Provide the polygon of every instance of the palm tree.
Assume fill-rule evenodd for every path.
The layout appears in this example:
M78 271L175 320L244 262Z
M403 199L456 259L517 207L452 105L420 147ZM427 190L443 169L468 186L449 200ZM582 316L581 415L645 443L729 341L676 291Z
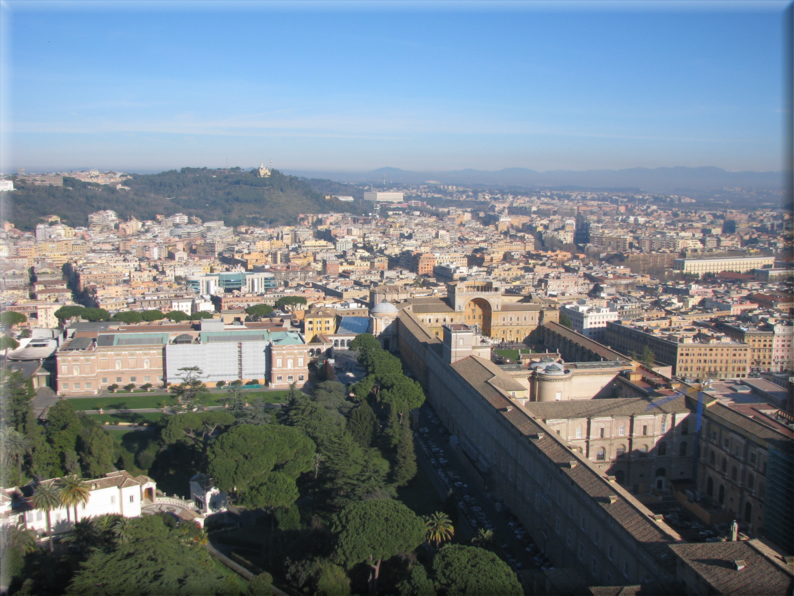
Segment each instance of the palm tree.
M66 477L61 480L60 498L62 503L67 507L67 511L71 505L74 509L74 516L72 522L76 523L78 519L77 507L81 504L86 504L90 498L90 491L88 487L84 485L80 478L76 475L72 475Z
M2 445L2 452L7 463L11 463L15 459L18 467L18 484L22 485L22 476L21 474L22 460L29 450L30 446L27 437L23 434L15 430L4 428L0 433L0 442Z
M103 544L107 546L111 545L114 540L114 526L121 517L117 514L108 514L97 517L94 521L96 528Z
M76 545L80 552L83 553L96 544L99 534L98 530L94 522L91 518L84 518L74 524L73 532L63 538L63 542Z
M51 526L51 511L60 507L61 502L58 490L53 481L46 484L39 484L36 488L32 500L32 504L34 508L44 510L46 514L47 529L50 554L53 550Z
M490 529L480 528L475 536L472 540L472 543L482 546L490 545L494 542L495 538L494 532Z
M128 542L130 538L130 519L122 516L119 516L113 525L113 534L115 539L118 544L124 544Z
M25 528L22 524L19 523L11 528L8 538L9 545L17 547L25 555L29 554L35 551L36 545L36 541L34 532Z
M441 512L437 512L429 516L425 516L426 534L427 543L434 544L437 548L442 541L450 540L454 535L454 528L452 523L446 513Z

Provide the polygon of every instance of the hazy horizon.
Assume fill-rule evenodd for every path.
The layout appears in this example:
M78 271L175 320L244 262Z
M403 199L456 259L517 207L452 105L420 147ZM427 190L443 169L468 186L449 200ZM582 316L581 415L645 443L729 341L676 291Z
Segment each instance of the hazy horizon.
M417 172L525 168L540 172L672 167L715 167L734 172L778 172L784 168L785 79L783 13L787 2L691 3L626 2L616 3L401 4L347 3L295 5L256 2L240 4L23 3L2 3L2 171L58 171L88 168L154 172L187 167L251 167L272 161L276 169L349 173L390 167Z

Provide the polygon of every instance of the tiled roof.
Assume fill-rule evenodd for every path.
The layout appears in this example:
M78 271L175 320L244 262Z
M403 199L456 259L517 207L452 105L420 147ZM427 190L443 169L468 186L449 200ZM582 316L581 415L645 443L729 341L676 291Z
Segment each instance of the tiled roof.
M572 341L580 345L607 360L614 360L627 361L631 359L625 355L571 330L564 326L554 322L548 321L542 324L547 327L559 335Z
M714 592L725 595L760 596L790 595L794 587L794 570L775 563L765 547L756 540L748 541L678 544L670 546L675 555L713 588ZM735 561L743 561L745 566L742 570L736 570Z
M685 413L690 411L686 404L685 398L682 396L677 399L649 409L652 400L641 398L627 398L576 400L555 402L527 402L524 407L531 416L545 420L553 420L575 418L588 418L620 416L634 416L646 414L663 413Z
M674 570L673 560L666 546L681 540L681 536L665 523L654 520L651 512L622 487L605 476L585 458L571 449L543 422L531 418L528 412L518 407L488 383L491 373L487 368L481 365L482 360L472 356L456 363L451 366L520 432L553 464L596 503L638 542L655 561L669 572ZM611 503L610 496L618 496L617 500ZM539 440L535 439L539 434L544 436ZM576 465L570 466L570 461L575 461Z
M454 310L447 302L440 298L425 298L423 299L411 299L412 309L415 313L421 314L430 313L444 313L455 312Z

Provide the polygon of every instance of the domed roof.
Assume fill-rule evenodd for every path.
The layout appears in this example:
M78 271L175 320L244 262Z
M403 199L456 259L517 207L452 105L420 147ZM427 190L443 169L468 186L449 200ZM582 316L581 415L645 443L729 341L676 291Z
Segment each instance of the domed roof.
M392 304L384 300L384 301L374 307L370 312L374 315L383 315L396 314L400 311Z
M555 363L550 365L546 366L544 373L548 375L565 375L565 370L560 364Z

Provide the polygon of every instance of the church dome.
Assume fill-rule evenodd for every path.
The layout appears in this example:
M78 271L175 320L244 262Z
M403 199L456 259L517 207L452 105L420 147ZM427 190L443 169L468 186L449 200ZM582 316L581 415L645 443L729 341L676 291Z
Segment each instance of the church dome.
M399 312L397 308L392 304L386 301L384 301L377 305L370 311L372 315L378 316L378 315L382 316L395 315Z

